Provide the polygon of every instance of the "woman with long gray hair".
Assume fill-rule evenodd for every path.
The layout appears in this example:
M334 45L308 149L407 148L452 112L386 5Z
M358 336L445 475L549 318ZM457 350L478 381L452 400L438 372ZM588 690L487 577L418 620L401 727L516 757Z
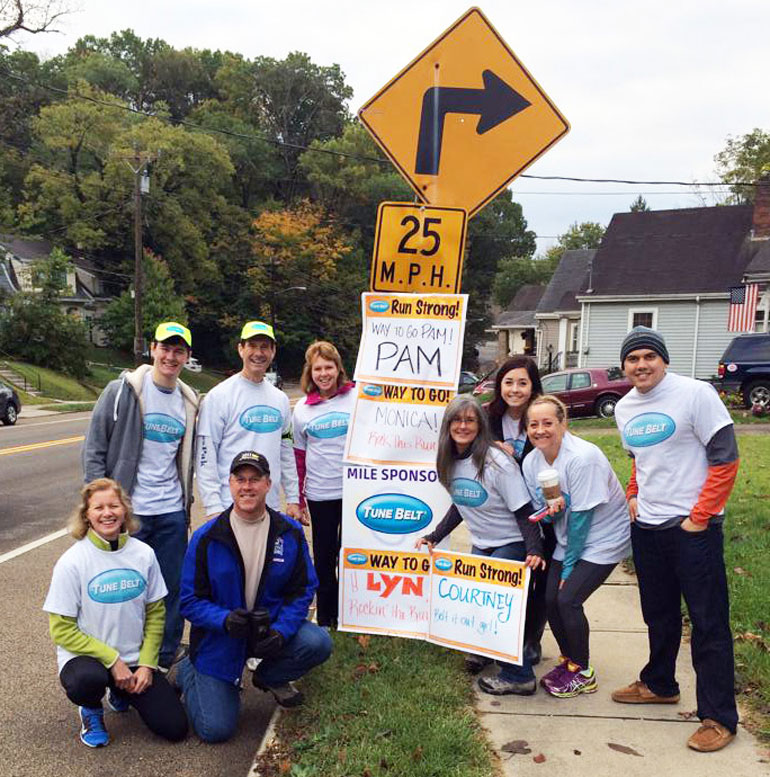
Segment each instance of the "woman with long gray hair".
M529 495L518 467L511 458L494 445L487 416L474 399L467 397L457 397L447 406L439 435L436 466L439 480L451 495L453 503L471 533L473 554L526 562L533 570L543 566L540 528L527 519L533 513ZM531 695L536 691L536 682L530 661L524 655L522 667L501 662L499 675L479 678L480 689L494 695L512 694ZM429 550L448 535L456 525L451 510L433 532L417 541L417 548L427 544ZM489 661L477 655L466 655L466 668L474 674Z

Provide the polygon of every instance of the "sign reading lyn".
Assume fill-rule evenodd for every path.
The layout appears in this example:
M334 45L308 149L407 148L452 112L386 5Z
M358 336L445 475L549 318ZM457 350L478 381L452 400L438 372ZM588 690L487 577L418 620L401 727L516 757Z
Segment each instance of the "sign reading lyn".
M473 7L409 64L360 109L359 118L424 203L464 208L472 217L536 159L568 132L570 125L479 9Z
M455 390L461 365L467 295L438 295L434 296L364 293L362 297L363 329L355 372L355 380L418 387L435 387Z
M357 394L349 432L347 436L344 460L353 463L435 466L438 435L445 408L454 396L454 391L420 387L395 386L360 383L356 386Z

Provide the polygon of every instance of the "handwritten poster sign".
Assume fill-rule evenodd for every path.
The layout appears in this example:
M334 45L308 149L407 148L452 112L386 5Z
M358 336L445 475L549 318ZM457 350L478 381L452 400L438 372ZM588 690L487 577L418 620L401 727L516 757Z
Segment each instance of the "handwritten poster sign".
M529 570L523 563L474 555L435 551L431 557L430 625L428 641L450 647L521 665L522 661L525 618L529 577Z
M399 466L364 466L347 464L343 471L343 506L342 545L375 548L413 550L416 539L432 531L444 516L451 505L448 493L439 482L435 468L418 468Z
M426 638L428 632L429 610L429 583L430 561L426 553L375 550L343 547L340 559L340 595L339 630L372 633L413 638Z
M344 460L353 463L414 465L420 466L435 465L438 434L445 408L454 396L454 391L424 387L393 386L364 383L358 383L357 396L347 438Z
M432 555L422 552L385 551L343 546L340 563L339 630L419 638L447 647L470 652L521 665L529 572L523 563L466 554L436 551Z
M467 302L467 295L445 295L379 294L369 292L362 294L362 309L363 329L355 372L355 380L396 385L434 387L454 390L459 382Z

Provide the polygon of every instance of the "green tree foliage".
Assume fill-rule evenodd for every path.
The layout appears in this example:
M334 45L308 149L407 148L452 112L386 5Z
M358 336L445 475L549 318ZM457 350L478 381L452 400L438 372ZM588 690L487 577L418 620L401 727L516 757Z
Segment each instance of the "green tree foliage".
M151 338L157 325L162 322L172 320L187 324L187 317L184 299L177 294L168 266L163 260L149 252L145 252L143 264L145 277L143 304L144 338ZM128 351L132 350L135 330L135 321L134 317L135 303L131 290L126 290L108 305L99 323L106 334L110 345L115 348Z
M560 258L548 258L512 257L502 259L499 264L497 273L494 278L492 290L494 301L500 306L504 308L510 304L521 287L528 284L547 284L552 276Z
M553 267L557 266L565 250L590 249L598 248L607 228L596 222L583 222L579 224L575 221L566 232L558 236L557 243L546 251L546 258L554 263Z
M753 202L754 196L754 187L737 185L741 183L752 183L770 173L770 133L757 128L738 138L728 137L725 148L715 156L718 174L723 181L731 185L732 195L728 200L735 204Z
M32 290L19 292L11 296L0 311L0 348L22 360L38 365L65 372L78 378L84 377L87 371L86 358L86 327L76 316L67 314L60 301L67 284L67 272L72 270L70 260L63 252L53 249L50 257L35 264L31 276Z
M648 212L651 210L645 199L642 195L638 195L636 199L632 203L629 208L630 212Z

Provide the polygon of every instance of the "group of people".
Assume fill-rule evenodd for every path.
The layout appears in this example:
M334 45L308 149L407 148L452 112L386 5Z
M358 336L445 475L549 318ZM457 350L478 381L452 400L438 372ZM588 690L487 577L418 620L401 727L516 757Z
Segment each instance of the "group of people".
M244 368L211 390L203 402L178 378L193 345L188 328L170 321L158 326L151 348L152 361L109 384L96 405L84 448L85 487L70 529L77 541L58 561L45 605L58 654L60 679L69 699L79 707L82 742L94 748L108 743L101 698L116 712L134 706L150 730L172 741L185 737L189 722L205 742L225 741L237 727L242 673L247 660L255 687L271 692L279 704L290 708L303 700L292 682L328 658L338 614L338 568L342 511L342 456L354 394L335 346L319 341L308 347L301 383L305 395L291 414L287 396L264 378L277 352L273 328L262 322L245 323L237 348ZM582 606L632 548L650 651L649 660L637 680L611 694L617 703L670 704L680 700L674 669L682 634L681 596L691 617L699 728L687 742L693 750L716 751L734 739L737 724L727 586L722 549L722 520L739 464L732 420L711 386L667 371L669 356L663 338L654 330L638 326L622 341L621 365L634 387L615 407L622 442L632 459L632 474L625 492L600 448L569 433L566 408L558 398L543 393L537 366L529 356L513 356L498 370L492 401L483 407L470 397L456 397L446 409L439 435L436 466L439 480L452 497L452 507L433 531L416 542L430 550L463 521L469 530L474 554L521 561L532 569L521 664L500 663L499 672L479 677L479 688L489 694L534 694L544 626L550 625L561 655L539 682L554 698L596 692L597 674L589 659L589 625ZM208 519L187 542L193 470ZM479 655L466 655L466 668L476 675L491 661ZM183 618L191 623L189 654L179 658ZM544 476L558 482L558 495L544 493ZM301 526L312 524L313 561ZM476 481L479 498L467 499L466 479ZM314 595L317 603L317 624L307 618ZM165 678L176 663L175 689ZM286 507L278 512L281 486Z
M269 324L255 320L244 324L237 347L243 369L213 388L203 399L179 377L192 349L191 331L175 321L158 325L150 349L151 363L126 372L106 387L95 406L83 449L84 488L69 530L77 541L57 562L44 606L57 650L60 680L69 699L78 706L81 742L93 748L109 743L102 699L112 711L123 712L133 706L151 731L173 742L186 737L189 722L202 740L216 743L232 737L238 724L242 672L248 661L254 686L271 693L280 705L291 708L304 700L293 682L327 659L333 646L328 630L337 623L337 573L342 511L342 455L353 394L336 347L325 341L309 346L301 382L306 395L291 412L288 397L265 378L276 355L275 333ZM207 518L188 542L194 473ZM312 522L314 565L302 527ZM185 618L190 622L189 651L180 645ZM318 599L316 623L308 618L314 596ZM286 508L279 511L282 488Z
M611 693L614 702L629 704L674 704L680 700L675 668L682 635L681 598L685 600L691 624L692 660L696 676L697 715L701 723L686 744L696 751L709 752L724 748L735 736L738 719L734 691L734 664L722 530L725 507L737 475L739 460L732 419L718 395L709 384L668 372L669 354L663 337L655 330L637 326L622 340L620 364L634 388L617 403L615 414L621 441L632 460L631 476L625 492L601 448L569 433L566 406L556 396L544 395L536 365L529 356L515 356L504 363L497 373L492 401L482 408L472 398L456 397L447 407L439 434L437 464L438 478L452 497L453 505L435 529L415 544L431 549L464 520L471 535L472 553L522 561L532 570L521 665L500 663L497 674L480 677L478 685L485 693L531 695L538 688L532 666L541 659L540 640L547 620L561 655L539 682L549 694L560 699L598 690L597 674L590 662L589 627L583 605L631 549L639 587L642 613L648 629L649 659L636 681ZM490 661L479 655L466 655L466 668L475 675ZM468 501L463 484L469 478L478 482L480 496ZM555 493L544 494L543 482L559 483Z

